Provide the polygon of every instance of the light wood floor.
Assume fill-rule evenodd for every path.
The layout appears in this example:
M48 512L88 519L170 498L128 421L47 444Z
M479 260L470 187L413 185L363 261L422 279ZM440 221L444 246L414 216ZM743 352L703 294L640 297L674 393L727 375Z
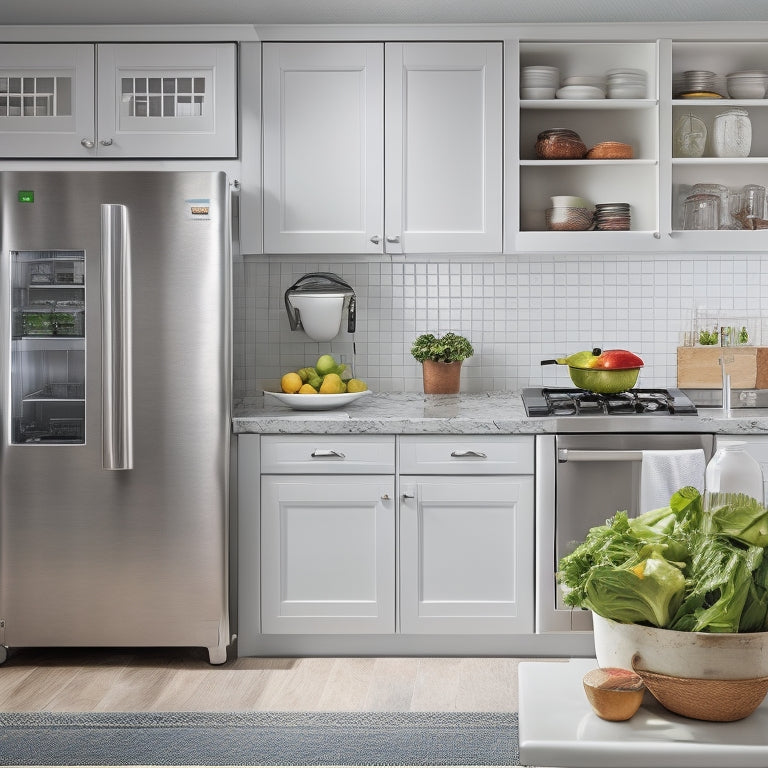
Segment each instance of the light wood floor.
M243 711L247 710L298 711L517 711L517 667L521 659L509 658L239 658L217 667L208 664L206 651L179 649L88 650L84 649L13 651L0 669L0 711Z

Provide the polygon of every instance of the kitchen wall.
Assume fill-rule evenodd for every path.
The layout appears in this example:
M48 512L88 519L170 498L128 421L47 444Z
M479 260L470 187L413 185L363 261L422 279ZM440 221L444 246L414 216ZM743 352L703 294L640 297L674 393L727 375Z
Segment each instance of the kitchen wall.
M450 330L468 336L476 353L463 367L462 391L515 390L528 385L570 386L567 370L554 366L541 367L539 361L596 346L629 348L646 361L637 386L674 386L676 381L676 351L682 331L690 329L693 309L702 307L759 317L763 295L768 295L768 255L746 254L700 255L539 255L430 260L409 256L382 261L288 257L244 256L237 270L235 292L234 387L237 400L261 395L263 389L277 386L281 373L313 362L319 354L329 350L353 364L355 374L376 391L421 391L421 366L409 355L411 341L423 331L440 335ZM302 331L290 332L282 293L302 274L313 271L334 271L354 286L357 297L357 330L325 345L310 342Z

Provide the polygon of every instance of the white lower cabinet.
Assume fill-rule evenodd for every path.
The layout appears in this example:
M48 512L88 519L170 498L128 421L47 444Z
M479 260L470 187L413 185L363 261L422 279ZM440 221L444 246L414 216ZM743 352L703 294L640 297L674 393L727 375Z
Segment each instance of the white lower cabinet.
M400 437L400 510L399 521L400 573L400 631L415 634L461 634L532 633L534 609L534 509L533 446L528 437L474 437L446 436L426 437ZM418 470L430 471L430 475L405 475Z
M403 633L482 633L533 632L533 547L533 478L463 476L448 479L427 477L409 478L401 483L400 526L400 626Z
M347 634L394 633L395 629L395 532L394 437L265 436L262 440L262 467L261 492L261 632L279 634Z
M534 560L533 439L528 436L504 436L270 435L261 437L260 467L260 630L262 635L386 635L393 636L534 634ZM245 598L248 585L240 584L240 604L253 605ZM240 489L253 488L249 477L240 477ZM240 499L240 510L248 508L245 497ZM248 557L242 542L240 560ZM396 479L396 442L399 472Z
M265 476L262 485L262 631L269 633L390 633L395 629L394 536L394 483L391 477L361 476Z

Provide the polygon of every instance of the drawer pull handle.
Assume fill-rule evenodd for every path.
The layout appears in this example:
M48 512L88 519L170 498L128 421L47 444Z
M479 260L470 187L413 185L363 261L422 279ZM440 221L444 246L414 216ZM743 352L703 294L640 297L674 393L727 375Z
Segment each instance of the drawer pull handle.
M331 449L318 449L311 452L311 457L316 458L338 458L343 459L345 458L345 454L339 451Z
M480 451L468 450L463 451L452 451L450 455L454 458L477 458L486 459L488 454Z
M412 494L407 493L403 493L402 496L403 499L412 499L416 497Z

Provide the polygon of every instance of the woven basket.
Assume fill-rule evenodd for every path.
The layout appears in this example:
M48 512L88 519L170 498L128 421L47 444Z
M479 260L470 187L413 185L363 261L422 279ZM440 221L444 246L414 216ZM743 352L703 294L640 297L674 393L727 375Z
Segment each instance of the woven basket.
M662 706L675 713L689 718L706 721L729 722L742 719L753 713L762 702L768 692L768 677L731 680L720 680L678 677L661 674L638 668L639 656L634 656L632 663L633 669L642 679L647 688Z

